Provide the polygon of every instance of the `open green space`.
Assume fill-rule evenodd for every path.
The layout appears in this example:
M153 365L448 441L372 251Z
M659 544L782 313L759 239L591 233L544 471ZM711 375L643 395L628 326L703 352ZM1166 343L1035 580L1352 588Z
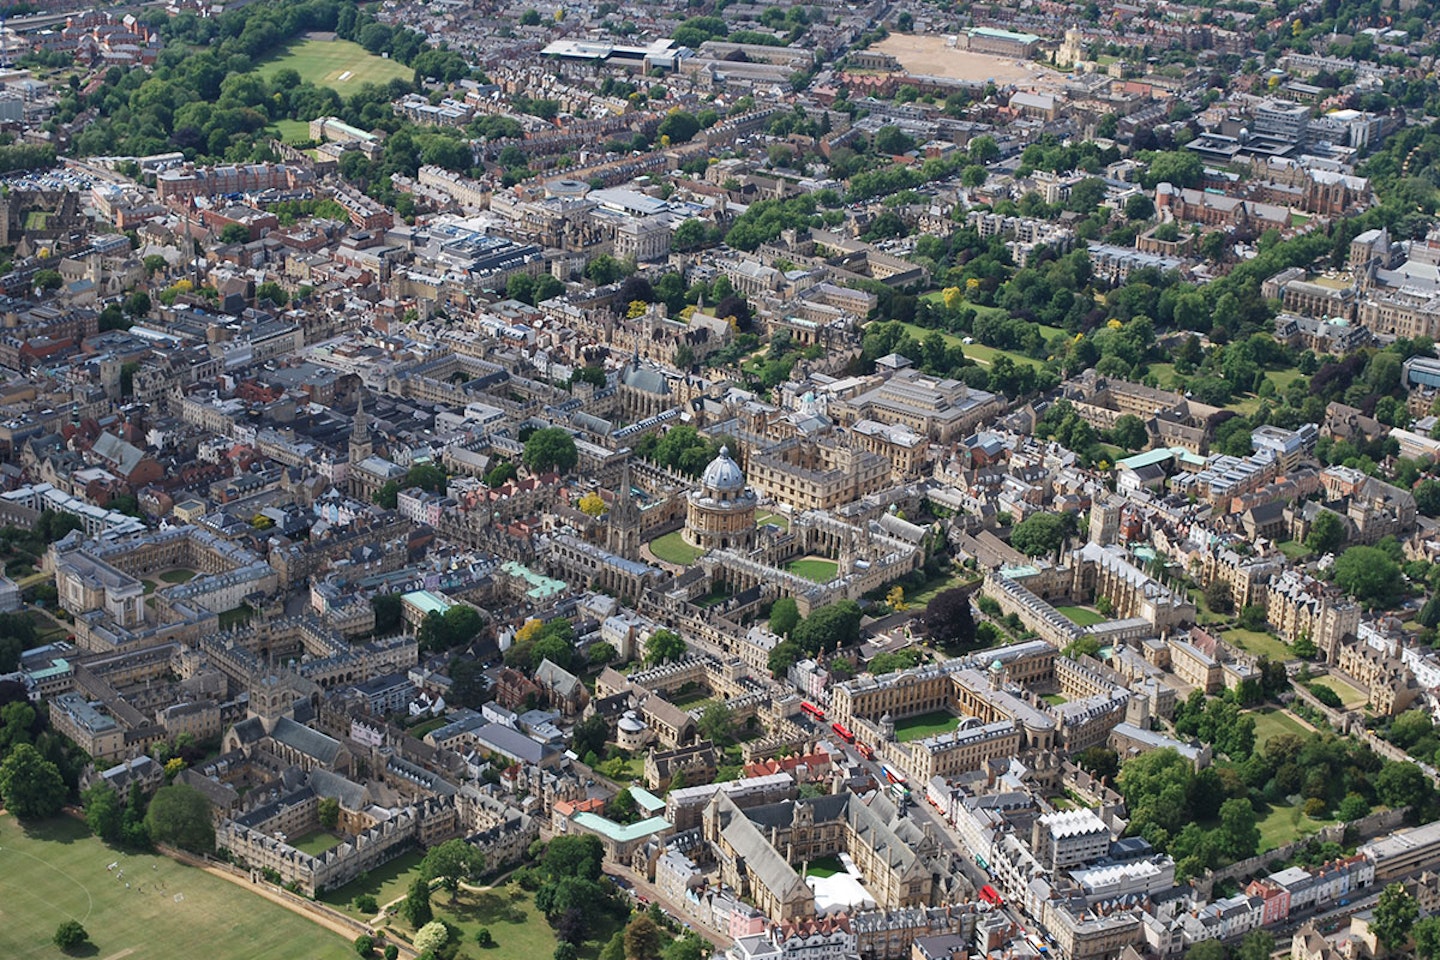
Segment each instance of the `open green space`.
M276 128L280 140L284 143L291 145L310 140L308 121L281 119L273 122L272 126Z
M1068 702L1068 698L1061 694L1056 693L1042 695L1042 699L1047 703L1057 706Z
M343 838L323 829L314 831L290 840L290 845L303 852L316 856L338 845L343 842Z
M952 730L958 726L960 718L946 711L934 711L901 720L895 722L896 739L905 742L922 739Z
M461 889L453 898L448 892L437 889L432 897L432 907L436 919L441 919L460 928L462 942L470 945L465 952L473 950L475 932L484 926L489 929L496 945L485 952L494 952L497 956L525 960L545 960L553 955L557 941L552 928L535 906L533 896L513 883L498 887L473 891Z
M811 556L792 561L786 565L786 571L817 583L826 583L835 578L838 568L838 563L832 560Z
M344 40L323 40L307 38L290 43L280 54L259 64L260 74L268 79L283 68L295 69L302 80L321 86L327 86L344 94L358 90L365 83L383 84L395 78L413 79L413 71L402 64L370 53L357 43Z
M822 878L833 876L845 872L844 866L836 856L827 856L814 859L808 862L806 874Z
M1255 743L1258 750L1273 737L1282 734L1294 734L1306 738L1311 732L1294 717L1284 710L1271 708L1253 711L1249 715L1255 720Z
M649 545L654 556L662 561L679 566L687 566L703 555L704 551L686 542L680 531L674 531L651 541Z
M1097 611L1087 607L1073 606L1062 606L1055 609L1074 623L1083 627L1105 622L1107 618Z
M409 735L418 739L422 739L426 734L442 727L449 723L449 718L442 716L432 717L408 729L407 731Z
M1286 661L1292 659L1294 655L1289 646L1279 639L1267 633L1234 627L1224 631L1222 639L1257 656L1264 656L1274 661Z
M722 604L734 595L722 585L717 585L717 587L710 592L694 601L696 605L702 608L708 608Z
M1303 543L1293 540L1285 540L1277 543L1276 546L1286 557L1292 560L1302 560L1310 556L1311 552Z
M1323 676L1315 679L1312 683L1328 688L1339 696L1345 709L1350 710L1364 705L1368 699L1367 694L1352 684L1338 677L1332 676Z
M24 226L26 230L42 230L46 229L49 216L48 212L35 210L27 213Z
M373 895L381 906L405 896L410 885L419 873L424 854L418 850L412 850L370 871L343 887L320 893L318 900L358 918L370 919L353 908L353 900L363 894Z
M1316 820L1306 816L1301 808L1288 805L1273 805L1262 816L1258 823L1261 837L1259 852L1264 852L1318 832L1321 828L1336 821L1326 819Z
M912 607L922 607L926 605L940 593L968 582L971 578L962 569L957 567L954 572L944 574L927 579L921 586L913 591L906 589L905 600Z
M767 524L774 524L784 530L788 530L788 518L782 514L762 511L757 513L756 520L757 527Z
M200 943L209 960L341 960L355 956L349 940L227 881L163 857L119 852L94 839L81 822L66 817L21 827L12 816L0 816L0 952L6 957L51 958L62 956L50 940L61 921L77 919L90 934L91 954L98 958L134 957L159 960L193 957Z
M197 575L195 571L187 569L176 569L166 571L160 574L160 579L170 584L180 584L185 583L192 579Z
M1015 352L1003 350L976 343L965 344L962 337L943 331L929 329L910 323L902 324L908 332L917 339L923 340L933 333L939 333L947 344L960 344L965 356L985 366L989 366L997 355L1004 355L1018 363L1039 367L1043 365L1040 361Z

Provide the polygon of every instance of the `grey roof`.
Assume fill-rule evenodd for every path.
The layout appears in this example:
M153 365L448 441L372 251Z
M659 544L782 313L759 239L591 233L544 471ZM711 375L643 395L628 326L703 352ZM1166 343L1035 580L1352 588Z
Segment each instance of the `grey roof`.
M534 679L540 685L563 697L571 697L581 685L579 679L573 674L546 658L535 670Z
M546 747L527 736L501 724L489 724L475 731L475 738L479 743L505 755L525 762L538 763L545 757Z
M349 810L362 810L368 801L368 792L365 787L344 777L326 770L317 769L311 772L310 784L318 795L338 800L342 808Z
M280 717L271 735L275 740L288 746L327 765L333 763L338 755L341 745L339 741L324 734L295 722L287 717Z

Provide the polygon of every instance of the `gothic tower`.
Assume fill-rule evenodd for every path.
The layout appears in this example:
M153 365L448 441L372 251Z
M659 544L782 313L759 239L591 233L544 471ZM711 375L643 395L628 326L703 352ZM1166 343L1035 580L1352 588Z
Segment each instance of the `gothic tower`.
M349 443L349 461L352 466L371 456L373 452L373 446L370 436L368 425L368 418L363 408L363 396L357 405L357 411L353 419L353 425Z
M627 459L623 468L621 482L609 515L607 535L607 547L610 552L630 560L638 560L641 518L640 509L632 498L632 484L630 463Z

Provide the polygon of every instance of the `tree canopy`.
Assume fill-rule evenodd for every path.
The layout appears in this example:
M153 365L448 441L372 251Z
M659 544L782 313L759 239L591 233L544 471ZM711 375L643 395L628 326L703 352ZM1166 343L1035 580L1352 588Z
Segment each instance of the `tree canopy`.
M208 852L214 848L215 836L208 800L198 791L182 782L161 787L150 801L145 822L152 839L198 853Z
M536 431L525 441L523 459L526 467L535 472L555 471L564 474L570 472L578 461L578 455L573 437L566 430L556 427L548 427Z

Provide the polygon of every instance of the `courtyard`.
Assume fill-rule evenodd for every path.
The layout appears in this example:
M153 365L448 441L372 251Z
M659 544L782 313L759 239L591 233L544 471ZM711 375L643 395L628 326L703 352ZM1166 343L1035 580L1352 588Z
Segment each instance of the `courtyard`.
M960 718L946 711L936 711L895 721L896 740L905 742L922 739L953 730L958 726Z

